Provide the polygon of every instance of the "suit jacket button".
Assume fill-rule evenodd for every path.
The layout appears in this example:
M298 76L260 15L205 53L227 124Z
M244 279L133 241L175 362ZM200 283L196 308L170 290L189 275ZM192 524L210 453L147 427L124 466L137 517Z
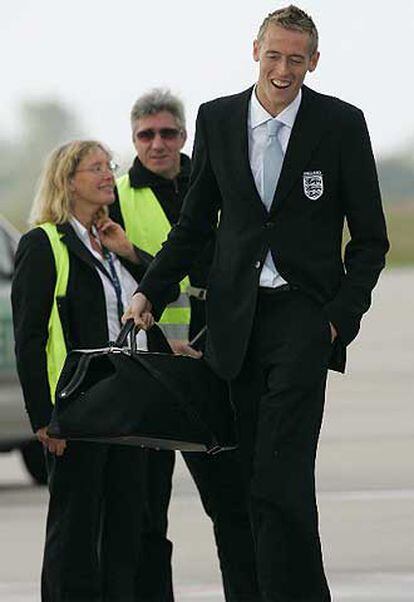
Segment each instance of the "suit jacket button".
M259 269L261 267L261 263L260 261L256 261L255 265L253 266L257 269Z
M265 223L265 227L266 229L270 229L275 227L275 223L271 221L269 221Z

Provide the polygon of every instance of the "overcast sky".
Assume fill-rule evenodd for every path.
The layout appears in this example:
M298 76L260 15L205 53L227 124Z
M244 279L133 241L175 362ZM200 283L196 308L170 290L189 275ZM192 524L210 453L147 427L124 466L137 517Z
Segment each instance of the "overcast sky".
M2 1L0 28L0 54L2 58L2 78L0 112L0 135L16 132L19 101L27 97L59 99L76 112L88 137L95 137L108 144L117 153L123 154L130 149L129 112L135 98L151 86L166 86L180 95L186 104L189 135L187 150L191 150L194 121L198 105L205 100L243 90L255 81L258 69L251 57L252 41L265 15L288 2L257 0L115 0L109 2L94 0L20 0L16 3ZM297 4L312 15L319 29L321 58L316 72L308 76L307 84L319 91L337 96L362 108L366 115L376 155L386 155L411 144L414 150L413 69L414 0L303 0Z

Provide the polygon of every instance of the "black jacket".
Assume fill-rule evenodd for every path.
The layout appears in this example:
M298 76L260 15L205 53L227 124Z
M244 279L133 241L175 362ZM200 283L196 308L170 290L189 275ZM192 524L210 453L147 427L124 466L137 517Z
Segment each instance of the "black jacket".
M172 180L164 178L147 169L136 156L128 174L131 187L136 189L143 188L150 188L159 202L172 227L178 222L184 199L189 187L191 164L190 159L185 154L181 154L180 171L176 178ZM206 288L209 271L214 251L214 238L213 234L194 262L189 272L189 280L192 285L199 288ZM189 336L190 341L205 325L205 303L190 296L191 312L191 318ZM125 227L117 194L116 199L109 209L111 218Z
M361 318L370 306L372 290L383 267L388 245L375 164L365 121L361 110L338 99L320 94L303 86L303 97L291 135L271 210L267 212L256 189L249 163L247 124L248 107L252 89L202 105L198 113L191 183L180 220L138 288L152 301L162 300L171 281L181 279L190 268L191 259L216 225L218 210L220 214L215 254L209 278L207 303L209 358L222 377L233 378L239 371L247 348L255 311L260 272L269 247L272 252L277 270L290 283L310 295L324 307L327 319L335 325L339 334L331 362L332 369L345 370L345 348L358 333ZM320 172L323 179L323 194L314 200L305 194L305 177L308 172ZM352 237L346 248L344 261L341 256L341 245L345 218Z
M48 334L48 323L53 302L56 274L54 257L47 235L42 228L34 228L21 238L17 251L14 277L12 287L12 300L17 368L23 391L27 411L34 431L47 425L50 419L52 408L47 372L46 349ZM105 298L101 279L95 266L96 260L79 239L69 224L58 226L59 231L65 233L61 240L68 246L70 266L69 278L66 297L59 300L58 306L66 343L67 349L102 347L108 343L108 336ZM149 347L154 350L165 350L163 338L158 329L152 329L148 339ZM145 271L146 267L144 263L137 265L120 258L124 266L138 282ZM171 292L175 295L175 289Z
M167 179L147 169L136 156L131 167L128 172L129 179L131 187L135 189L144 188L150 188L158 200L171 225L177 223L184 199L188 189L190 177L191 165L189 157L184 154L180 154L180 170L175 179ZM123 225L123 220L119 205L119 201L118 200L109 207L111 217Z

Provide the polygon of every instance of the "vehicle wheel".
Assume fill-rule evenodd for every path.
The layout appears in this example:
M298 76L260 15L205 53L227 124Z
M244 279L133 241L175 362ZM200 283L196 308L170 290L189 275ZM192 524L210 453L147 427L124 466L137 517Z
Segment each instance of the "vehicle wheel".
M47 474L43 449L42 444L36 440L32 440L21 448L22 455L25 466L35 482L40 485L44 485L47 484Z

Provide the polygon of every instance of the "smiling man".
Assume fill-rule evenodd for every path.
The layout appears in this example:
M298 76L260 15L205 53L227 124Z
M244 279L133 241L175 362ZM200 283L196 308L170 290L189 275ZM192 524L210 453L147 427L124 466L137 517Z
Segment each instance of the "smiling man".
M256 88L256 95L260 103L269 114L276 116L291 104L298 96L307 73L315 70L319 61L318 42L317 28L309 26L308 29L303 29L306 25L305 19L297 19L296 25L291 17L293 30L283 27L283 23L287 23L288 17L283 18L284 10L275 13L267 18L262 25L253 46L253 59L260 64L259 79ZM302 20L302 29L299 21ZM295 15L291 9L292 17ZM276 17L279 12L279 19Z
M371 292L383 267L388 245L375 164L364 117L359 109L335 98L317 93L304 85L306 74L315 70L318 63L318 34L313 20L296 6L290 6L271 13L262 23L253 47L253 57L260 67L257 85L241 93L214 100L199 107L191 182L180 220L141 283L126 316L133 316L138 325L149 327L151 306L163 300L169 284L180 279L189 271L192 258L218 224L215 256L211 267L207 299L208 334L206 356L216 371L230 382L239 433L239 442L249 493L261 602L329 602L331 598L323 567L315 496L314 465L323 412L328 367L344 372L346 348L357 335L362 317L371 304ZM345 219L351 235L342 259L341 246Z

